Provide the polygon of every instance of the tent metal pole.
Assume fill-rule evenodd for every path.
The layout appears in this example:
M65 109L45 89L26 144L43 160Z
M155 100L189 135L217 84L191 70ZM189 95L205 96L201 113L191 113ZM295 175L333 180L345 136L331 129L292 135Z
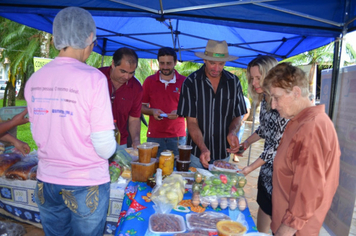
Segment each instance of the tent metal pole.
M182 61L181 49L180 45L179 38L178 30L179 20L177 20L176 25L176 39L178 43L178 49L180 61Z
M334 51L333 66L332 75L330 92L329 111L329 116L331 120L333 117L334 107L335 103L334 105L336 95L338 80L340 64L340 52L342 45L342 41L340 44L340 38L337 38L334 44Z
M170 18L169 21L169 28L171 31L172 40L173 48L176 49L176 46L174 38L173 28L171 22Z
M240 1L224 2L213 4L200 5L196 6L186 7L171 9L165 11L166 14L171 13L186 11L197 10L213 8L230 6L246 4L249 4L257 2L257 3L262 2L266 2L275 1L277 0L238 0ZM114 0L110 0L112 1Z
M251 136L254 132L255 118L255 116L257 107L255 101L253 101L253 120L251 130ZM254 144L251 144L249 148L249 152L247 166L251 165L250 164L250 160L252 145Z
M163 16L164 12L162 0L159 0L160 4L161 13Z
M160 13L155 9L154 9L146 7L136 4L124 1L116 0L109 0L113 2L114 2L128 6L139 9L154 13L157 13L155 14Z
M254 3L252 4L256 5L274 10L282 12L289 14L298 16L316 21L340 27L342 26L342 23L339 23L337 22L324 19L307 14L302 13L295 11L290 10L279 7L273 6L268 4L260 3Z
M101 67L103 67L105 52L106 54L107 39L108 38L104 38L103 41L103 48L102 52L101 56L102 54Z

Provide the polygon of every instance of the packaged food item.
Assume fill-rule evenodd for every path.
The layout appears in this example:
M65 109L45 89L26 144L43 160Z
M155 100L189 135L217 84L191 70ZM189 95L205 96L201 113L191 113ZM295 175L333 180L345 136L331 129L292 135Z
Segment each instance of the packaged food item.
M177 171L181 171L186 172L190 169L189 168L191 161L180 161L179 159L177 160L176 161L176 165Z
M4 144L0 142L0 154L3 154L5 150L5 145Z
M159 143L153 142L146 142L144 143L143 144L143 145L147 145L152 146L151 157L152 158L157 158L157 154L159 146L160 146Z
M247 207L247 203L245 198L239 198L238 201L238 208L240 211L244 211Z
M147 185L151 187L152 188L154 188L156 184L156 181L154 177L150 177L149 179L148 177L147 184Z
M228 206L228 201L226 197L222 197L224 198L220 198L220 208L223 210L227 208Z
M125 148L125 150L131 157L133 162L134 161L138 161L138 149L135 149L132 147L128 148Z
M122 169L124 169L121 175L121 177L123 177L125 179L131 179L132 177L131 169L129 169L125 167Z
M142 144L137 146L138 150L138 154L139 162L142 163L150 163L151 161L152 145Z
M116 162L114 161L110 163L109 166L110 179L111 183L115 183L118 179L122 173L123 168Z
M183 199L183 196L185 192L185 181L181 175L173 174L164 178L161 185L156 185L154 189L152 190L152 194L151 198L155 205L156 212L161 213L169 213L173 208L177 206L179 202Z
M186 214L186 218L187 226L188 230L201 229L211 231L216 231L216 225L219 221L226 220L231 220L231 218L225 214L211 211L206 211L202 213L192 213Z
M190 159L191 154L192 146L188 145L180 145L178 146L179 156L179 160L182 161L188 162L192 161Z
M14 153L5 153L0 155L0 176L2 176L4 175L6 170L19 161L20 161L22 156L20 154Z
M212 235L208 232L210 231L206 231L199 229L195 229L197 230L193 230L186 233L180 233L173 235L176 236L208 236Z
M244 175L239 173L219 172L215 171L213 176L207 177L203 182L199 182L202 184L200 195L203 196L208 196L229 197L239 197L244 196L244 192L242 188L246 183L246 179ZM196 180L201 181L200 177L196 173Z
M199 192L193 192L191 201L193 205L193 206L197 207L195 206L199 206L200 202L200 196Z
M30 170L29 177L30 180L37 180L37 171L38 165L35 166Z
M222 220L224 221L219 221L216 226L218 231L218 235L221 236L243 236L247 230L245 226L238 222L229 220Z
M159 168L162 169L162 175L169 175L173 172L174 164L174 158L170 152L162 152L160 156L159 163Z
M156 213L156 214L151 215L149 221L149 230L153 233L161 235L178 233L182 233L186 231L185 223L183 217L179 215L169 214L160 214Z
M237 207L237 203L238 205L237 200L236 198L230 198L229 201L229 209L231 210L235 210Z
M5 171L5 174L6 178L13 179L26 180L29 178L29 174L32 168L38 164L38 158L33 156L27 156L23 158L18 162L13 165Z
M155 172L155 167L156 159L152 157L150 163L146 163L134 162L131 163L132 171L132 181L145 182L147 182L148 178L152 176Z
M113 160L114 161L120 165L122 167L124 167L130 170L131 170L131 162L133 161L131 156L123 147L119 146L117 146L115 154L111 157L109 158L109 162L110 164Z
M230 163L226 161L225 161L217 160L219 161L214 161L212 170L220 171L235 172L235 173L240 171L240 169L234 164Z

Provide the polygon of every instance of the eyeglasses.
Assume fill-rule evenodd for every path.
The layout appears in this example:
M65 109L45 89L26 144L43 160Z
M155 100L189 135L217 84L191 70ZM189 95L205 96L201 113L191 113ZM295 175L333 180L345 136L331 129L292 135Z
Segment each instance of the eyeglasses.
M96 47L98 45L98 41L96 40L92 42L93 46Z

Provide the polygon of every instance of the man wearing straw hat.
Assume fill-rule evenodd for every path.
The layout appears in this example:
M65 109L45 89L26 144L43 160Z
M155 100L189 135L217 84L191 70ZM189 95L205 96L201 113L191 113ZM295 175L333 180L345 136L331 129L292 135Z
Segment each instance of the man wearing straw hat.
M236 153L239 148L239 141L237 136L241 123L241 115L247 113L241 85L238 77L223 69L227 61L237 60L236 56L229 55L226 41L221 41L209 40L206 47L205 52L198 52L194 54L204 60L204 65L198 70L188 76L182 86L177 113L179 115L187 118L188 137L187 144L193 146L190 166L200 168L207 168L216 160L222 160L229 161L229 153Z

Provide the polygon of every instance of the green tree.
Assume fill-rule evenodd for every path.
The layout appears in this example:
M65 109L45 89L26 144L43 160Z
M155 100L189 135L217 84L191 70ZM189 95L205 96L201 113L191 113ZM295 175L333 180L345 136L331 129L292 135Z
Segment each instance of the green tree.
M311 69L309 73L310 76L314 74L316 67L320 75L321 70L333 68L334 46L334 42L331 43L316 49L302 53L298 55L288 58L281 62L289 62L296 66L305 65L311 65ZM356 53L351 44L346 43L346 53L348 56L349 61L344 61L342 66L352 65L356 63ZM317 81L317 86L320 90L320 81ZM310 86L313 83L312 78L310 78Z
M143 85L144 80L149 76L155 73L156 71L152 68L158 68L157 61L156 59L139 59L137 68L135 72L135 76Z
M16 97L15 86L17 80L21 80L21 88L17 99L23 99L23 89L26 82L33 72L33 57L47 57L54 58L59 52L53 48L52 42L52 36L45 32L25 26L4 18L0 17L0 47L4 48L0 62L4 63L5 59L9 60L10 62L8 73L9 78L4 96L3 106L14 106Z

